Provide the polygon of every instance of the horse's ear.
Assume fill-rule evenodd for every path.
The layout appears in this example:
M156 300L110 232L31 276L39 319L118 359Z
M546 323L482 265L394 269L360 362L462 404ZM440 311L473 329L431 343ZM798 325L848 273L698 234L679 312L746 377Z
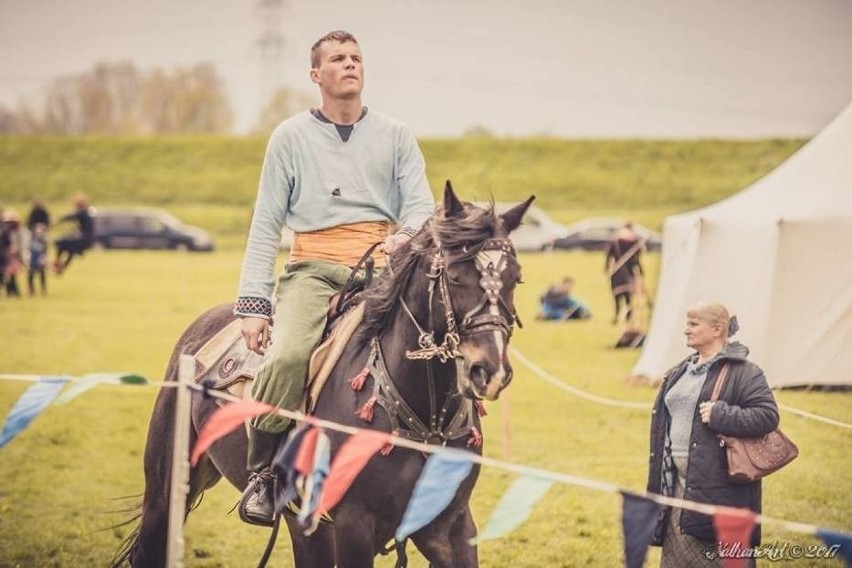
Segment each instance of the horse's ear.
M535 195L531 195L527 200L517 205L500 215L507 233L510 233L519 227L525 213L535 198Z
M445 185L443 201L444 207L444 216L449 218L463 212L464 206L457 197L454 191L450 180L447 180Z

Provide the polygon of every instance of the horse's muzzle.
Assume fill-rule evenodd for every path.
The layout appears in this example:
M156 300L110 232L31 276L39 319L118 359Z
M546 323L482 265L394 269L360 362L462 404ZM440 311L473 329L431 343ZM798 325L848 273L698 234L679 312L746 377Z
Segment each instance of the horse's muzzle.
M511 367L502 364L497 367L493 366L489 361L478 361L469 363L465 360L463 367L464 371L459 373L458 381L459 391L468 398L493 400L497 400L501 391L511 382L513 374Z

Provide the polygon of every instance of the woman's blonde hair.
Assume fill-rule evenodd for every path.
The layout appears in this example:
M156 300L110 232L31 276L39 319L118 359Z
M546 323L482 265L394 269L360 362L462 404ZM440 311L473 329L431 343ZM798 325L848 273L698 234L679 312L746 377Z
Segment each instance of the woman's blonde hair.
M722 327L724 332L723 337L727 338L733 335L738 329L738 324L735 316L730 315L729 311L725 306L720 303L699 302L687 310L687 316L700 319L712 325L718 325Z

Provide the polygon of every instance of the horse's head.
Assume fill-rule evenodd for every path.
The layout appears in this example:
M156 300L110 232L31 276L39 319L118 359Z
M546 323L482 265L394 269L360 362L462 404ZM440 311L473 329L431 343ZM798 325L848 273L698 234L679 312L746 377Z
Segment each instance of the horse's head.
M432 236L437 250L432 264L442 264L431 271L444 270L438 285L443 285L441 304L451 309L446 311L448 334L455 334L458 390L468 398L495 400L512 379L512 369L506 352L515 324L520 324L514 304L514 291L521 278L521 271L509 234L518 227L534 196L498 216L492 208L483 208L458 200L449 181L445 185L443 207L431 221Z

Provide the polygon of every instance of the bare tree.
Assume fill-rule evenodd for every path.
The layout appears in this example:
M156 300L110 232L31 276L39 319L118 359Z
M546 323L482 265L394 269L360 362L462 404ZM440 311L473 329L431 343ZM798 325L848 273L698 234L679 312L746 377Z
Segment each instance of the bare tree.
M170 74L158 69L148 75L143 85L140 106L147 131L159 133L175 133L179 132L202 133L220 133L230 130L233 120L233 113L229 102L224 92L224 84L213 65L204 62L189 69L179 68Z
M208 63L200 64L188 69L179 68L170 73L158 69L142 75L131 62L100 63L84 74L57 78L48 85L41 113L22 105L13 118L3 119L0 128L15 128L19 131L33 133L40 132L64 134L200 133L220 133L229 131L233 120L233 113L224 90L224 84L213 65Z

